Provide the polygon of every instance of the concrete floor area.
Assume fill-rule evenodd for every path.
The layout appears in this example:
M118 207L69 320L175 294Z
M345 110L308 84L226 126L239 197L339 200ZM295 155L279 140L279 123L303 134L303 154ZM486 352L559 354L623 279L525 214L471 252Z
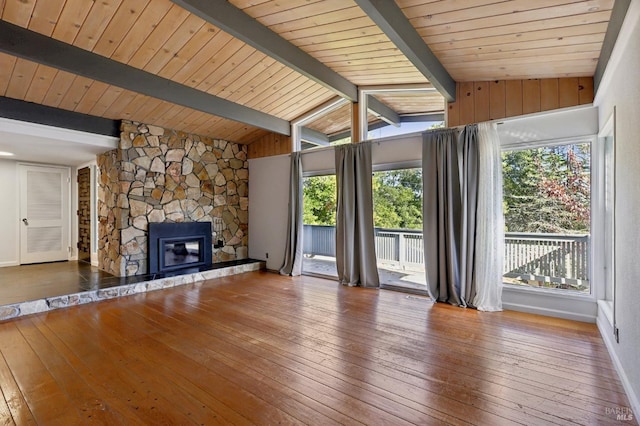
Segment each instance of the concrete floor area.
M378 263L378 269L381 285L396 288L412 290L418 292L424 292L426 295L426 279L424 270L403 270L392 264ZM315 256L311 257L305 256L303 262L303 272L308 274L333 277L337 276L335 261L334 257L320 256Z

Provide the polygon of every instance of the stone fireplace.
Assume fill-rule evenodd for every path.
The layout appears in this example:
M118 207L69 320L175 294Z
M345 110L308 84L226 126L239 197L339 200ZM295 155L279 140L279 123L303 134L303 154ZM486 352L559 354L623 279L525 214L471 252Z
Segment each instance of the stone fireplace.
M211 222L212 240L216 243L212 251L212 262L242 259L247 258L248 226L248 167L246 146L222 140L217 140L135 122L123 121L119 148L98 156L99 181L98 198L98 253L100 269L117 276L148 274L148 223L197 222Z

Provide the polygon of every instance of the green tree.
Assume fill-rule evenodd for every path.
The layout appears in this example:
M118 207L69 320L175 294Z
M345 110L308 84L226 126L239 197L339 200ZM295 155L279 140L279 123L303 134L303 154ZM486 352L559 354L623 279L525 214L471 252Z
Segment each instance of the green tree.
M404 169L398 170L374 173L373 180L374 212L374 226L383 228L404 229L422 229L422 176L421 169Z
M303 184L303 223L313 225L335 225L336 197L336 179L334 174L327 176L318 176L305 178Z
M503 153L504 205L505 221L508 232L520 232L567 233L589 232L590 190L589 165L589 145L579 145L559 146L507 152Z
M422 174L420 169L408 169L374 173L372 180L374 203L374 226L383 228L404 229L422 229ZM305 224L318 225L335 225L336 193L336 181L335 176L306 177L303 184L304 198L303 220Z

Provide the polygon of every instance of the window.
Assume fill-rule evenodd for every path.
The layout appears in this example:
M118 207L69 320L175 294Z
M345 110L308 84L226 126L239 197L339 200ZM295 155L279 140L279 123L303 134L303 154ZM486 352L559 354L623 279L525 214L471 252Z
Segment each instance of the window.
M431 129L444 127L444 121L413 121L411 122L401 122L398 126L386 125L381 126L374 129L369 128L367 138L369 140L379 139L394 136L418 132L422 132L428 129Z
M389 287L397 287L427 293L424 263L424 250L422 224L422 168L411 168L395 170L374 172L373 177L374 227L377 264L381 286Z
M422 173L420 167L387 171L378 171L373 174L374 220L375 242L380 283L385 286L402 288L426 293L426 282L424 266L424 254L422 234ZM337 276L335 253L336 179L335 175L305 177L303 185L304 208L303 213L304 240L303 255L303 273L307 274L333 277Z
M590 143L576 143L564 145L553 145L527 149L503 151L505 239L504 279L506 283L523 286L590 293L590 275L591 177L590 173L591 147Z

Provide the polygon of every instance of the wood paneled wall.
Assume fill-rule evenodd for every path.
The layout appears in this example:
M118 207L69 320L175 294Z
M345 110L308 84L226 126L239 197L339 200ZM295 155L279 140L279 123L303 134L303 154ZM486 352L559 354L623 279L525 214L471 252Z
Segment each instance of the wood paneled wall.
M456 102L448 103L448 116L447 123L449 127L503 118L573 106L592 103L594 94L592 77L576 77L574 78L562 78L465 82L457 83L457 91Z
M252 159L264 157L292 153L292 148L291 137L274 133L269 133L248 145L248 158Z

